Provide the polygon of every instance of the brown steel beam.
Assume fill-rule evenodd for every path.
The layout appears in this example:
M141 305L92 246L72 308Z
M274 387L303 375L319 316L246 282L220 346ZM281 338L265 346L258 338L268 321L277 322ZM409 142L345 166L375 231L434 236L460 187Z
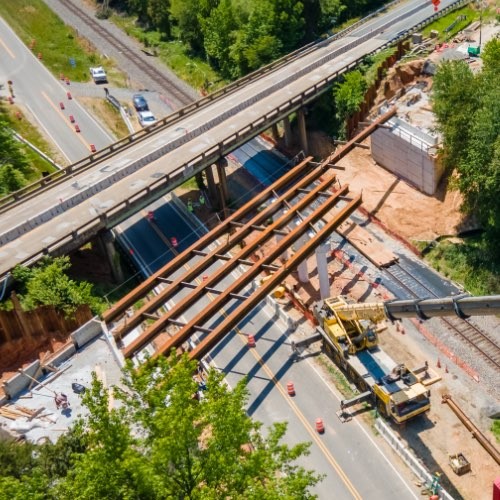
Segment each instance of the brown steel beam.
M109 323L121 315L132 305L138 300L148 294L157 284L157 278L171 273L182 266L191 259L191 253L196 250L202 249L207 246L214 240L231 229L231 222L239 219L252 212L270 196L273 190L280 189L289 183L303 173L312 157L308 157L303 161L266 189L258 193L246 204L229 217L222 223L204 236L154 274L125 296L109 309L102 314L102 319L107 323Z
M166 340L156 351L155 356L166 353L174 347L178 347L190 337L194 326L203 324L211 317L219 311L229 299L229 294L238 292L245 287L248 283L262 272L262 265L273 261L300 239L303 235L309 231L309 224L317 221L323 217L329 210L333 209L338 201L339 193L335 193L310 214L307 218L284 238L275 246L270 250L269 254L262 257L256 262L254 266L241 276L228 287L223 294L219 296L207 307L186 324L186 326L176 333L174 337ZM124 352L124 356L130 355L130 351ZM343 188L342 194L346 194Z
M159 308L171 297L177 292L182 281L190 282L200 275L218 259L221 258L221 254L227 252L240 242L244 238L252 232L252 227L255 223L259 223L267 219L275 213L280 210L281 203L288 199L297 196L296 190L305 185L309 185L320 177L323 171L319 170L314 170L302 179L294 186L278 198L275 203L270 203L265 209L259 212L249 221L248 221L232 239L227 238L225 242L209 253L205 253L204 258L195 264L190 266L183 275L178 277L169 287L164 289L135 312L132 316L128 318L126 323L112 333L116 339L121 338L142 322L142 316L144 312L150 312ZM333 184L330 180L335 178L329 178L329 185ZM196 254L198 255L199 250L196 250Z
M182 282L191 282L218 259L221 258L221 252L226 252L241 241L246 236L252 233L252 224L268 217L280 210L282 202L287 200L287 198L296 196L295 191L296 185L259 213L245 225L231 241L227 241L212 251L201 261L191 266L184 274L180 276L168 287L164 289L128 318L126 323L116 330L113 334L115 338L121 338L141 323L143 314L160 308L170 298L176 294ZM236 256L231 257L221 269L228 269L239 264L238 259L245 259L257 248L260 240L256 238L252 243L239 250ZM322 186L327 188L335 182L335 177L329 177L311 191L314 195L309 194L301 199L296 205L301 207L307 206L303 200L308 200L315 196ZM321 174L315 170L298 183L301 185L313 182ZM200 284L200 293L204 286L211 286L216 280L216 276L212 275ZM275 229L279 227L279 223L272 223L261 236L269 233L270 228ZM136 339L138 343L142 337Z
M250 298L239 306L232 312L189 353L189 358L199 360L204 356L253 309L278 285L305 259L312 254L315 248L338 227L341 223L345 221L349 216L361 203L361 197L359 196L353 200L346 206L313 237L303 246L299 250L292 258L288 260L285 266L273 275L266 281L252 294ZM154 355L155 358L159 353L169 352L162 347Z
M265 232L253 241L244 247L233 257L205 280L190 294L185 297L153 324L149 326L135 339L123 349L124 356L128 357L132 355L140 349L163 329L169 318L180 314L198 300L205 292L205 287L211 287L220 281L234 269L239 265L239 261L250 255L260 246L265 242L275 227L283 226L290 222L295 216L295 212L307 206L315 199L317 192L332 184L335 180L334 176L326 179L319 185L314 188L311 193L304 197L290 210L282 215L279 219L269 226ZM349 191L346 187L334 194L334 198L337 202L338 198ZM283 247L280 253L283 253L287 247L281 244L289 240L289 235L282 239L280 243ZM130 319L128 319L127 324L119 332L129 331ZM166 295L163 290L160 295L164 299L160 303L165 302L164 298ZM171 287L165 290L169 290L173 287Z
M349 141L342 147L332 155L322 162L321 165L325 166L329 164L333 164L341 159L349 153L356 145L356 144L361 142L367 137L379 126L396 114L396 107L392 107L383 115L382 115L375 120L367 127Z

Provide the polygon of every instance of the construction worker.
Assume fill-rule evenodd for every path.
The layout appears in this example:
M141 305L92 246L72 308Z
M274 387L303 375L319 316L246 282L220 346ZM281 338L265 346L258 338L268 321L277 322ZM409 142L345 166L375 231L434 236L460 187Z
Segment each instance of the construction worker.
M56 393L54 398L57 410L58 409L63 408L63 409L67 409L70 405L67 396L63 393Z
M199 197L199 202L200 206L204 206L205 202L205 199L203 194L201 193Z
M190 197L187 202L187 210L191 213L192 213L194 209L193 207L193 203Z

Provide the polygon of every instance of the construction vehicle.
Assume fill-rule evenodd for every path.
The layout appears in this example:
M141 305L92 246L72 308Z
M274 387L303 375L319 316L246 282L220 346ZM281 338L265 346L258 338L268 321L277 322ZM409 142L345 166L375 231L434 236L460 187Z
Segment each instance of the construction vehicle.
M325 352L347 375L359 390L360 394L348 400L341 401L341 410L336 414L344 421L349 419L347 408L368 400L377 409L378 413L400 424L422 414L430 409L430 385L440 378L430 377L427 363L422 367L412 370L394 361L378 347L378 334L386 327L382 324L387 320L393 321L407 317L416 317L424 320L433 317L456 315L464 319L472 315L500 314L500 296L482 297L462 296L421 300L397 300L378 303L368 303L350 304L342 297L334 297L323 300L316 304L314 314L319 324L314 335L297 342L292 342L292 350L297 354L314 342L322 341Z

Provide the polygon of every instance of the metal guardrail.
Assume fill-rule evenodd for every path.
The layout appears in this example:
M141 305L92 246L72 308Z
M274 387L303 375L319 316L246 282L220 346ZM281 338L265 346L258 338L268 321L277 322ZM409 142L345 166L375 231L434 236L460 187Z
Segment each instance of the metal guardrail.
M151 133L157 133L193 113L206 104L213 102L237 90L250 82L258 79L265 75L282 67L296 58L301 57L346 36L357 28L402 0L396 0L379 9L345 29L325 39L320 39L296 50L277 60L233 82L221 89L188 105L160 120L155 124L118 141L107 147L72 164L21 189L0 198L0 214L22 200L30 199L34 193L56 184L66 177L85 170L91 168L94 164L114 156L134 142L144 139Z

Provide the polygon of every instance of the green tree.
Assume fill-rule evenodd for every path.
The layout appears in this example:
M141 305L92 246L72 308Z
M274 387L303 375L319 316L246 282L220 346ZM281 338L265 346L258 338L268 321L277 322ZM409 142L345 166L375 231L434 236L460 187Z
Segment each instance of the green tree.
M199 386L192 376L197 366L185 356L178 358L173 355L168 359L161 358L154 363L148 362L138 370L129 365L125 372L124 386L114 394L120 401L120 409L108 409L108 396L102 385L94 378L92 387L84 397L83 402L90 412L85 421L87 452L75 457L70 471L57 487L57 494L79 499L124 499L129 498L162 499L166 498L215 499L224 498L245 499L314 498L307 490L319 480L318 476L292 463L307 452L308 445L302 444L290 448L280 443L287 426L279 424L270 429L265 438L259 433L260 426L249 418L244 409L248 393L242 382L231 391L225 383L222 374L214 370L210 372L203 397L197 397ZM251 442L255 449L248 449Z
M87 282L77 282L69 278L66 272L71 266L69 257L45 258L39 265L29 268L22 266L16 266L12 271L23 306L27 311L42 305L53 305L67 315L71 315L79 305L88 304L95 313L100 313L104 307L104 301L92 294L92 285Z
M14 167L12 164L8 163L0 167L0 194L7 194L16 191L20 189L28 183L22 172Z
M456 182L464 198L462 208L465 212L476 215L485 229L493 254L498 258L497 245L500 240L500 200L498 196L500 189L500 83L498 79L498 72L500 65L500 44L498 40L493 40L485 46L483 53L483 70L477 74L473 74L468 65L462 61L446 62L440 65L434 79L432 101L437 120L437 129L442 133L443 157L446 167L457 170Z
M342 83L337 83L334 89L334 93L336 109L336 114L337 118L341 124L340 136L345 138L346 134L346 119L359 110L364 98L367 87L366 80L360 71L356 70L346 74Z

